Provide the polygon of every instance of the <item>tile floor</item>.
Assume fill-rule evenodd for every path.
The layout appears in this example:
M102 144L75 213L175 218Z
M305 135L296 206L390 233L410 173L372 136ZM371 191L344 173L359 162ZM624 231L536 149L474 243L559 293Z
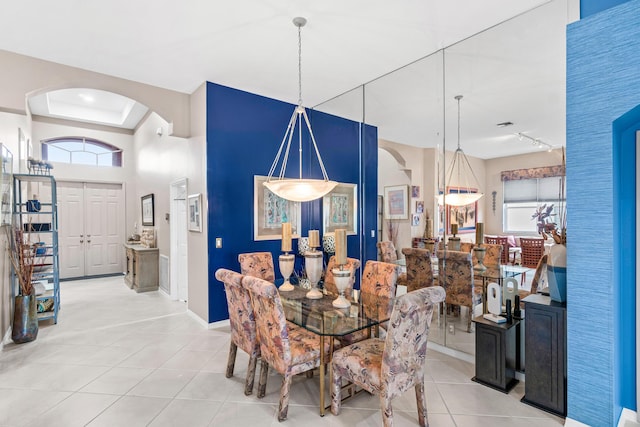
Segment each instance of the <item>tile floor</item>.
M62 303L58 325L41 324L37 341L19 346L6 342L0 356L0 426L110 426L275 426L279 425L332 426L380 426L381 422L377 398L364 393L345 403L339 416L318 414L318 376L308 380L304 375L296 377L292 386L288 419L279 424L276 416L280 378L272 373L269 379L266 397L260 400L243 394L243 379L248 358L239 350L234 378L228 379L224 377L229 341L228 326L207 330L186 311L185 304L173 301L158 292L138 294L125 287L122 276L61 283ZM426 384L430 426L484 426L561 426L564 420L520 403L524 388L522 383L507 395L470 381L474 373L473 365L430 349L426 363ZM415 396L411 390L394 401L396 427L417 425Z

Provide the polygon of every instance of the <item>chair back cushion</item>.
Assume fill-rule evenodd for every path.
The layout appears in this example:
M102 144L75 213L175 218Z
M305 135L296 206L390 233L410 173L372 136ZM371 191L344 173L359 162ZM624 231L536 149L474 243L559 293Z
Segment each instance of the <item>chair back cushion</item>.
M470 253L453 251L438 251L439 265L439 271L438 278L440 286L443 286L446 291L446 303L451 304L472 307L474 296L472 258Z
M335 255L332 255L329 260L324 277L324 287L328 293L335 295L339 294L332 271L335 268L339 268L339 265L337 264ZM360 266L360 260L352 258L347 258L347 262L343 268L351 270L351 274L352 282L350 287L345 291L345 296L347 299L351 299L353 284L355 281L355 272Z
M495 244L502 245L501 262L503 264L508 264L509 260L509 240L508 236L485 236L485 242L483 243L490 244Z
M392 241L382 241L377 243L377 247L379 248L381 261L391 263L398 259L396 249Z
M257 339L255 316L252 307L249 292L242 285L243 275L227 269L221 268L215 272L215 277L224 284L228 307L231 333L231 339L237 346L250 355L259 355L259 345Z
M402 251L405 257L406 265L406 277L407 291L410 292L417 289L433 286L433 273L431 263L431 258L429 250L417 248L403 248Z
M445 290L439 286L419 289L396 298L389 323L382 360L381 373L381 380L386 382L386 392L389 399L398 396L416 384L420 384L423 380L428 334L434 305L445 300Z
M501 244L485 244L481 246L486 249L485 256L483 261L483 265L488 266L494 267L500 265L503 259L502 254L506 246L504 246Z
M384 262L370 260L366 262L362 277L361 290L363 292L374 294L379 296L394 297L396 293L396 285L398 274L398 265Z
M291 353L286 319L281 301L276 286L272 283L256 277L246 276L243 280L243 285L250 293L253 310L255 314L257 335L260 345L261 357L279 372L286 372L291 363Z
M255 252L251 253L243 253L238 255L238 260L240 264L242 274L255 277L258 277L271 282L275 281L273 257L271 252Z

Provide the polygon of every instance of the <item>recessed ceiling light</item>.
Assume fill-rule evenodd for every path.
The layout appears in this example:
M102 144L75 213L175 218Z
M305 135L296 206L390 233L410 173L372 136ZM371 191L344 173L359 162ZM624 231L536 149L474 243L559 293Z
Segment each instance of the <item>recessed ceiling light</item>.
M515 123L508 121L500 123L498 123L497 126L500 127L506 127L511 126Z

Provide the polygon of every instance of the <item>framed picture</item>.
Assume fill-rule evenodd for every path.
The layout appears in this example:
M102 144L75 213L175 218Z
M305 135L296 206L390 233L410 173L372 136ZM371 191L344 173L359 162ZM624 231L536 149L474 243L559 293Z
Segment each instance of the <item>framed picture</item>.
M142 197L141 198L142 222L142 226L154 226L154 194L149 194Z
M419 198L420 196L420 187L418 186L411 186L411 192L412 198Z
M346 229L348 235L352 235L357 234L357 185L353 184L339 183L332 191L323 197L323 234L331 233L338 229Z
M476 202L463 206L453 206L447 205L447 227L448 233L451 233L451 224L456 223L458 224L458 234L470 233L475 231L477 219L477 202ZM447 192L448 193L456 192L455 193L461 192L460 188L452 187L448 187ZM468 192L477 192L477 189L472 189Z
M301 204L298 202L293 202L279 197L266 188L263 184L267 180L267 176L262 176L254 175L254 240L280 240L282 237L282 228L281 223L290 221L292 230L292 238L299 238L301 227Z
M420 222L420 214L413 214L412 217L412 226L419 226Z
M200 193L196 194L190 195L188 197L188 230L196 232L202 232L202 197Z
M384 207L384 219L402 219L406 220L409 219L409 202L408 204L409 189L409 185L398 185L396 186L392 186L384 187L384 196L385 200Z
M416 201L415 212L417 214L425 213L424 212L424 201Z

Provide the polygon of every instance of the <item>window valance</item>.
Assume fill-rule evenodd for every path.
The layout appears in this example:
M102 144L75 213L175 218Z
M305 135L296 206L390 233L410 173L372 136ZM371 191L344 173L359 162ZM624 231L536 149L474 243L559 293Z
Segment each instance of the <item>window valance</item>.
M542 178L565 176L565 166L561 165L551 166L534 168L520 169L508 171L501 171L501 181L506 181Z

